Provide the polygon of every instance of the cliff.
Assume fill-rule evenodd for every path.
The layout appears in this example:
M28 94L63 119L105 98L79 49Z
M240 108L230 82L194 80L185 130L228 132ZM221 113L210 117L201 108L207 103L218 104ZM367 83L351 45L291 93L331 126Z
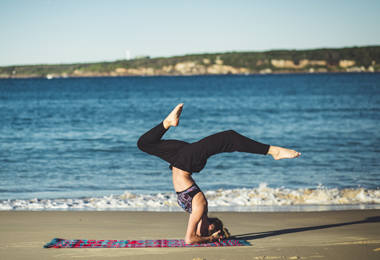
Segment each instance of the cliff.
M198 54L164 58L125 60L121 60L113 62L109 62L77 64L43 65L17 66L0 67L0 78L15 78L38 77L56 78L59 77L90 77L113 76L131 76L176 75L204 75L227 74L286 73L363 72L371 72L380 71L380 46L371 46L367 47L359 47L335 49L295 50L278 50L263 52L236 52L209 54Z

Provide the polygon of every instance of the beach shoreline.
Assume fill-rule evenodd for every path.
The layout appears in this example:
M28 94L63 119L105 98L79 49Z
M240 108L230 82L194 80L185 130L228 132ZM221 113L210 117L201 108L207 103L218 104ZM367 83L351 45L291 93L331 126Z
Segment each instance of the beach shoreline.
M327 259L378 259L380 255L380 210L352 210L348 211L300 212L214 212L209 214L220 218L233 235L240 239L246 239L251 245L247 247L187 248L141 248L119 249L44 249L43 246L54 238L75 239L184 239L189 214L182 212L148 212L114 211L99 212L89 211L0 211L0 228L2 235L0 239L0 259L70 259L79 257L83 258L98 259L108 258L115 259L231 259L312 259L316 258Z
M296 190L281 188L268 188L266 183L261 183L258 188L248 189L241 189L206 191L204 193L208 201L208 206L210 211L234 212L273 212L316 211L352 210L375 209L380 209L380 190L366 190L362 188L354 189L330 189L321 187L316 189L300 189ZM120 211L145 211L176 212L181 210L177 202L177 196L174 192L170 193L142 194L134 194L127 191L124 194L117 196L112 195L100 197L66 198L52 199L40 198L0 200L0 211L5 210L61 210Z

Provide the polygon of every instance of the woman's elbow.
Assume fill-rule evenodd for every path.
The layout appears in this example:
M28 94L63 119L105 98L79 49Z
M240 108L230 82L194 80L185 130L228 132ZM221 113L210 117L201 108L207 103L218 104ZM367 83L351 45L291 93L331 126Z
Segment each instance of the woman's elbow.
M185 243L188 244L196 244L200 242L198 241L196 236L186 236L185 239Z
M193 242L194 241L190 238L192 237L185 237L185 243L188 244L192 244Z

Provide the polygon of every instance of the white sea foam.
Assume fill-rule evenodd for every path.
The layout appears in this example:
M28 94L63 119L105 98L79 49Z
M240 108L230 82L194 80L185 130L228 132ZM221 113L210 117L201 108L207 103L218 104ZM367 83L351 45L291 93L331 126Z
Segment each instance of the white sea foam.
M302 206L319 205L376 205L375 208L380 208L380 190L350 189L330 189L319 187L316 189L304 189L294 190L282 188L273 188L267 187L267 184L263 183L257 188L251 189L217 190L203 192L208 200L210 211L218 211L223 208L227 211L248 211L259 206L280 206L284 207L294 205ZM122 196L105 196L101 198L54 199L5 200L0 201L0 210L108 210L132 210L155 211L180 211L177 201L177 197L175 193L155 194L150 195L142 194L133 194L127 191Z

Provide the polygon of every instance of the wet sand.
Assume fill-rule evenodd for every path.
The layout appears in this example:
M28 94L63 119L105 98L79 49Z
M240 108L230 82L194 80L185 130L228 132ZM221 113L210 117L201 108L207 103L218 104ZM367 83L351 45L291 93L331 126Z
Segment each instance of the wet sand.
M213 213L209 215L221 218L232 234L251 243L251 246L241 247L193 248L148 248L110 249L46 249L42 246L56 237L68 239L179 239L184 238L188 217L188 213L130 212L54 212L0 211L0 259L71 259L75 258L86 259L215 259L349 259L380 259L380 210L354 210L350 211L306 212L250 213L223 212Z

